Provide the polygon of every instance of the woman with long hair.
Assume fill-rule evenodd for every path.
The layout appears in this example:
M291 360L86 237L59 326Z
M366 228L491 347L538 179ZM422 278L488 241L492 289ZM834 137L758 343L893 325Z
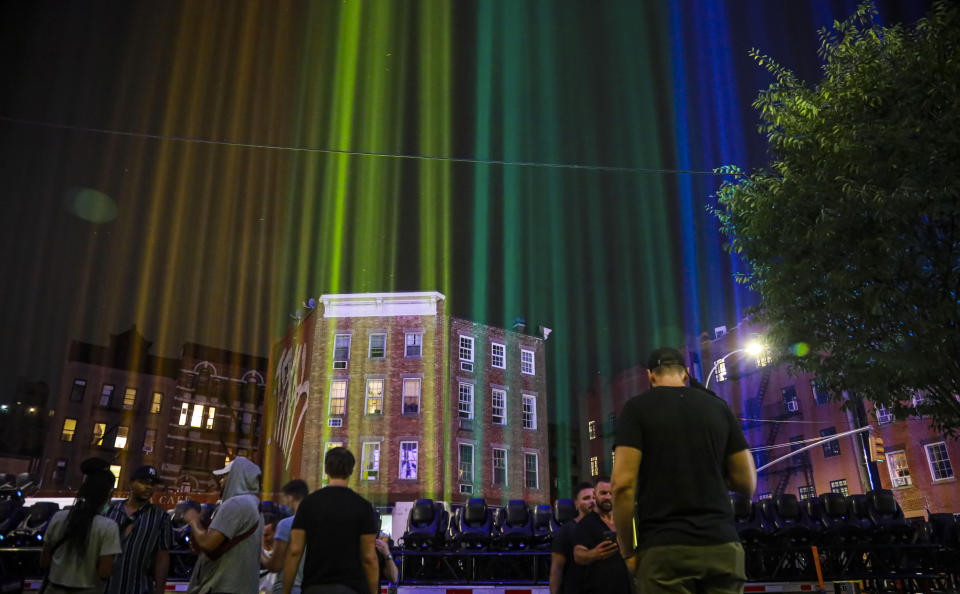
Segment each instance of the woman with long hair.
M103 581L111 575L114 557L121 552L118 524L100 514L108 502L113 491L115 477L110 471L100 469L88 474L79 490L72 509L58 512L51 520L46 532L42 563L50 568L43 594L100 594L103 590Z

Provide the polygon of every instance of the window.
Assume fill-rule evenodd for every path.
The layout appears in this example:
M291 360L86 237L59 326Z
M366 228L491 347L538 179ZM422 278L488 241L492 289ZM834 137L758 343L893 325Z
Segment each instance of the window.
M366 410L366 414L382 414L383 400L383 395L384 379L367 380Z
M103 439L106 427L106 423L95 423L93 426L92 445L103 446Z
M71 418L65 418L61 433L61 440L67 442L72 442L76 431L77 419Z
M114 443L114 447L118 449L125 449L127 443L129 428L124 426L117 427L118 428Z
M790 458L792 466L801 466L809 462L809 450L808 450ZM791 451L796 451L808 444L803 443L804 439L803 435L791 436L789 440Z
M253 417L250 412L243 412L240 418L241 422L241 434L246 435L250 434L252 430Z
M412 415L419 415L420 408L421 379L417 378L407 378L403 380L403 414Z
M327 442L324 452L326 452L334 448L343 446L343 442ZM322 470L322 474L323 480L327 480L327 476L325 471L325 467ZM324 466L322 462L320 466Z
M591 419L588 423L588 436L590 440L596 439L597 435L596 426L596 421Z
M119 465L111 465L109 468L110 472L114 475L115 479L114 488L116 488L119 483L122 467Z
M799 412L799 404L797 394L794 386L788 386L781 389L782 398L783 400L785 409L787 413L795 413Z
M816 404L821 405L826 404L830 402L829 394L823 385L816 380L811 380L810 384L812 393Z
M933 480L943 480L952 478L954 474L944 441L925 445L925 449Z
M912 480L904 450L886 452L886 460L891 479L891 483L894 488L903 487L908 487L912 485Z
M768 492L764 492L766 493L760 493L758 496L758 500L771 499L772 499L772 494Z
M400 448L399 478L408 480L417 479L418 457L418 442L414 441L400 441Z
M467 419L473 419L473 404L474 388L473 384L460 382L459 387L458 418Z
M71 402L81 402L85 391L86 384L86 380L77 378L74 381L69 398Z
M491 419L493 424L504 425L506 424L506 391L501 389L492 389L492 397L491 401L492 407L492 417Z
M145 433L143 448L143 451L148 453L153 451L155 446L156 436L156 430L152 429L148 429Z
M378 480L380 458L380 442L365 442L362 446L362 455L361 480Z
M194 404L190 424L191 427L200 428L203 426L204 409L204 405Z
M59 458L56 463L55 469L52 476L54 482L58 485L63 485L66 480L68 462L68 458Z
M523 428L533 430L537 429L536 397L532 395L523 395L522 408L522 416Z
M824 457L832 457L841 455L840 449L840 445L838 440L832 440L822 445L823 449ZM836 434L836 430L835 427L829 427L820 431L820 436L825 437Z
M472 444L468 444L460 443L458 449L458 481L461 483L473 483L473 460L474 448Z
M99 406L103 407L107 407L111 406L112 402L112 395L114 390L114 386L110 384L103 384L99 401Z
M538 475L538 457L536 453L524 453L524 466L525 486L526 488L535 489L539 488Z
M369 347L368 354L369 358L385 358L386 342L386 334L371 334L369 338Z
M799 499L803 499L812 498L816 497L816 493L815 486L811 485L805 485L798 488L799 495Z
M329 409L328 414L341 416L345 414L347 382L344 380L332 380L330 390Z
M156 414L160 413L163 397L163 392L154 392L152 398L150 414Z
M591 476L599 476L599 465L597 456L591 456L590 459L590 470Z
M830 481L830 488L831 492L840 494L844 496L848 496L849 492L846 478Z
M333 369L346 369L348 364L350 351L351 339L351 335L339 334L341 335L335 335L334 345L333 364Z
M535 375L535 355L534 351L521 349L521 374Z
M136 389L128 387L125 391L124 395L123 404L123 409L132 409L134 406L136 395Z
M179 421L179 425L183 426L187 424L187 421L189 409L189 403L185 402L181 404L181 409Z
M725 359L721 358L715 362L714 366L717 382L724 382L727 378L727 372L725 363Z
M422 333L405 333L405 357L422 357Z
M493 485L503 486L507 486L507 453L505 449L494 448L492 451L493 455L493 481Z
M495 368L505 369L505 347L503 344L495 343L491 343L491 366Z
M459 338L459 359L462 361L473 362L474 340L472 337L460 335Z
M213 430L215 426L215 415L216 411L215 407L211 406L207 408L207 415L206 430Z
M881 405L877 405L876 410L876 416L879 424L881 425L890 423L892 420L892 414L887 410L885 406Z

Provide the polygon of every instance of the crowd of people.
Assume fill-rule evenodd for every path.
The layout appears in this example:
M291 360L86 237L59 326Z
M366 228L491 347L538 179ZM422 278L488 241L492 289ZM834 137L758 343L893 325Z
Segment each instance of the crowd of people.
M553 542L550 573L550 594L719 593L742 592L745 580L744 553L735 531L728 493L731 489L749 497L756 488L756 472L740 424L725 402L690 378L680 352L668 348L655 350L647 364L651 389L629 400L619 416L612 475L578 485L573 495L578 514L574 522L563 525ZM337 447L327 451L323 462L329 485L312 493L304 480L293 480L282 487L284 502L295 515L265 524L260 508L261 469L242 455L214 473L220 481L221 502L208 524L196 509L185 510L183 518L190 526L190 547L198 556L187 591L192 594L256 594L266 592L289 594L378 594L381 581L397 582L397 567L380 535L379 517L370 503L347 486L357 460L347 448ZM150 501L159 479L155 467L143 466L131 474L128 499L110 503L115 480L106 461L93 458L83 463L84 480L73 508L56 513L47 530L42 561L49 568L43 591L48 594L157 594L164 591L172 539L171 516Z

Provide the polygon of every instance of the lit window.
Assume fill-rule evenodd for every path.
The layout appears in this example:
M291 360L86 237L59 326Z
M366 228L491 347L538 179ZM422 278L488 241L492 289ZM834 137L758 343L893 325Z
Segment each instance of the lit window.
M73 387L69 397L71 402L81 402L84 394L86 385L86 380L78 378L74 380Z
M492 389L492 423L495 424L502 425L506 424L506 391L499 389Z
M473 483L473 458L474 450L473 445L460 443L458 449L458 481L461 483Z
M118 449L125 449L127 441L128 436L129 428L121 425L118 429L117 434L115 438L114 447Z
M163 392L154 392L153 395L151 405L151 414L156 414L160 413L163 397Z
M418 459L418 442L414 441L400 441L399 478L411 480L417 478Z
M596 439L597 435L596 426L596 421L591 419L588 423L588 438L591 440Z
M421 381L419 378L407 378L403 380L403 414L414 415L419 414L420 401Z
M210 430L214 429L215 423L215 413L216 409L211 405L208 409L207 418L206 429Z
M123 405L123 409L132 409L134 406L136 394L136 389L127 387L124 394Z
M831 492L840 494L844 496L848 496L849 492L846 478L837 480L830 481L830 488Z
M346 369L349 359L351 340L351 335L335 335L333 358L333 369Z
M336 415L341 416L345 414L347 382L344 380L331 380L329 407L329 415Z
M459 359L463 361L471 362L473 361L474 339L471 337L461 335L459 338Z
M839 440L832 440L822 444L824 456L829 457L839 456L841 453ZM825 437L836 434L835 426L820 430L821 437Z
M422 354L422 333L405 333L405 357L420 357Z
M538 456L534 453L524 453L524 464L525 486L527 488L535 489L539 488L538 473Z
M772 499L772 494L768 492L764 492L766 493L760 493L758 496L758 500L771 499Z
M61 435L61 441L72 442L76 431L77 419L71 418L66 418L63 425Z
M110 472L114 475L115 479L114 488L117 488L120 480L121 471L122 469L120 465L111 465L109 468Z
M383 400L383 394L384 380L380 379L368 380L367 385L366 410L366 414L382 414Z
M361 480L378 480L380 458L380 442L365 442L362 446Z
M103 384L99 401L99 406L103 407L107 407L111 406L112 397L114 386L110 384Z
M811 485L805 485L798 488L799 495L799 499L804 500L802 499L812 498L816 497L816 493L815 486Z
M893 418L892 414L888 411L886 407L882 405L876 405L876 415L879 425L887 424L891 422Z
M473 404L474 388L473 384L465 383L460 382L459 387L458 414L458 418L467 419L473 419Z
M523 395L522 408L522 418L523 428L533 430L537 429L536 397L532 395Z
M493 453L493 485L506 486L507 484L507 453L505 449L494 448L492 451Z
M950 459L944 442L936 442L925 446L925 451L930 468L932 477L934 481L949 479L954 476Z
M894 488L912 486L912 480L905 453L903 450L885 452L885 456L889 473L891 478L891 483Z
M521 349L521 373L529 375L535 375L535 355L534 351Z
M386 342L386 334L371 334L369 338L369 345L368 354L369 358L385 358Z
M591 476L599 476L599 464L597 455L590 457L590 468Z
M181 406L181 409L179 421L179 425L183 426L187 424L188 415L189 411L189 403L183 402Z
M725 363L725 359L720 359L715 362L715 368L716 378L718 382L724 382L727 378L727 372Z
M505 369L505 345L497 343L491 343L491 367Z
M191 416L190 427L201 428L203 425L204 409L204 405L196 404L193 407L192 418Z
M94 423L93 428L92 445L103 446L103 439L106 427L105 423Z

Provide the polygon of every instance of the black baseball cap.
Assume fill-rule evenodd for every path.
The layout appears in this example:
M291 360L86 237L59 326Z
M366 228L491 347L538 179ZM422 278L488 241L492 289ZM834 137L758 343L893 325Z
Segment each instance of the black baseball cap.
M680 351L674 348L668 347L662 347L653 351L648 358L647 365L648 370L654 370L658 367L672 365L686 367L686 363L684 358Z
M159 475L155 467L149 465L145 465L138 468L131 474L130 479L131 481L138 480L145 482L150 482L155 484L161 482Z

